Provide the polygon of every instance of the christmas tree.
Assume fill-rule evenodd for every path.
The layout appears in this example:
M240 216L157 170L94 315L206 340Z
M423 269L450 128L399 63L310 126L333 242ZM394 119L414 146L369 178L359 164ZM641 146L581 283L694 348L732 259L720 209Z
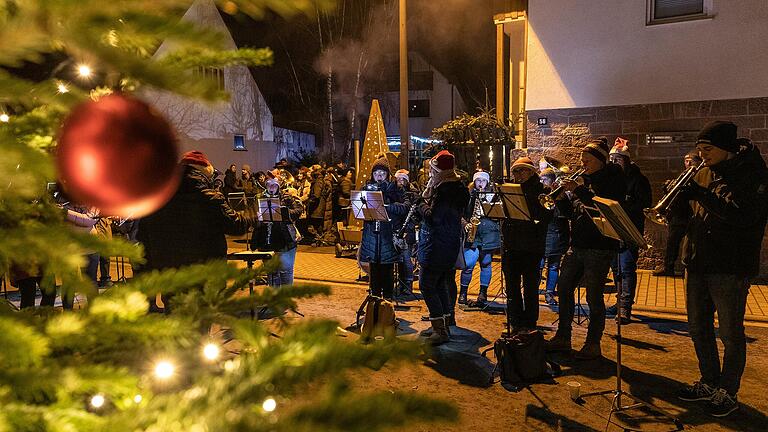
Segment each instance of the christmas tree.
M410 394L354 391L343 377L352 368L379 369L388 361L412 358L419 348L406 342L359 345L339 336L338 323L308 319L295 323L281 316L272 324L249 319L247 311L257 305L276 310L293 310L298 299L330 293L326 286L300 285L275 290L264 287L251 296L240 294L248 282L274 264L252 271L238 270L223 261L143 274L99 294L80 272L85 254L93 250L105 256L124 256L134 263L142 262L141 248L120 240L105 240L70 230L46 186L57 178L54 155L61 122L76 104L114 92L131 93L149 87L203 100L226 98L215 83L191 72L198 67L254 66L270 64L271 53L267 49L216 50L221 37L178 20L190 3L182 0L18 0L0 1L0 179L0 266L40 274L42 289L88 293L88 305L72 312L48 308L18 311L7 301L0 304L0 431L44 431L139 430L162 431L377 430L413 420L452 419L456 411L445 403ZM259 16L267 7L281 14L311 12L327 3L296 0L222 0L216 5L226 13ZM175 293L174 313L166 316L147 313L147 299L160 293ZM173 40L175 49L160 61L151 61L152 52L166 39Z

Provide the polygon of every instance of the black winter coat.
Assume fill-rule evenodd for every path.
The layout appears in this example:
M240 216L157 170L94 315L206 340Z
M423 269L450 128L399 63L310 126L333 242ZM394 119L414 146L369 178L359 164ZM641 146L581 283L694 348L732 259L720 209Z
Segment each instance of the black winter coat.
M363 226L362 239L360 246L360 262L388 264L399 261L400 256L394 245L393 238L393 227L399 220L400 225L408 210L408 206L400 201L396 186L393 182L384 181L378 186L374 183L367 184L364 190L380 190L383 194L385 205L390 221L365 221Z
M453 268L462 245L462 232L461 219L469 203L469 191L460 181L439 184L429 203L424 202L420 203L417 211L422 220L419 238L417 255L420 265L439 270Z
M553 212L544 208L537 197L544 192L544 187L541 183L538 175L534 175L521 185L529 213L533 221L527 221L512 219L505 219L502 225L502 230L504 238L504 246L507 251L529 252L543 256L545 249L547 229L552 218Z
M688 226L683 248L683 262L688 272L715 274L731 274L747 277L756 276L759 271L761 245L768 216L768 170L759 152L755 147L737 155L735 159L726 160L710 168L702 168L694 178L700 186L687 196L694 199L692 206L693 216Z
M281 214L282 218L282 222L260 222L254 227L254 231L251 240L251 248L260 251L267 251L284 252L292 249L297 246L295 235L295 227L290 226L299 219L304 210L304 206L299 199L293 197L284 192L280 197L281 207L284 207Z
M227 243L225 235L243 235L248 227L247 221L230 207L222 194L213 188L212 180L207 178L201 171L186 165L179 188L167 204L155 212L139 220L137 239L144 245L146 257L145 269L163 269L204 262L213 259L225 259L227 254Z
M419 194L418 190L413 185L409 183L407 188L403 188L397 187L398 199L399 202L406 203L409 207L409 213L410 211L410 206L417 201ZM419 217L414 210L414 213L408 221L407 225L403 231L404 236L407 244L412 245L416 243L415 228L419 221ZM402 228L405 221L406 215L392 220L394 232L399 233Z
M652 206L652 192L649 180L641 172L638 166L634 163L630 163L625 172L625 177L627 188L624 200L623 208L638 230L642 235L644 231L645 217L643 210Z
M625 176L621 167L612 163L607 163L604 168L590 175L584 175L585 185L578 186L573 192L573 201L563 200L556 201L562 214L568 216L571 220L571 246L587 249L614 250L619 248L618 241L604 236L600 232L592 219L593 216L599 216L598 212L584 208L589 207L594 208L593 196L597 196L617 201L622 206L626 192Z

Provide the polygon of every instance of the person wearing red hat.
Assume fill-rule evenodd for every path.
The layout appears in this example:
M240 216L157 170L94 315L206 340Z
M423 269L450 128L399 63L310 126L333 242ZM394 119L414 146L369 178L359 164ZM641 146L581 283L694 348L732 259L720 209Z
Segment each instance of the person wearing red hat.
M205 155L198 151L191 151L184 154L181 161L182 169L182 180L175 194L163 207L138 221L137 240L144 245L146 262L140 271L173 268L204 262L215 259L226 259L227 251L226 235L241 235L245 233L252 220L232 210L223 195L213 187L213 166ZM170 311L170 296L163 295L163 301L166 312ZM150 309L157 310L154 299L150 299Z
M627 186L623 208L639 232L643 235L645 223L644 209L652 207L652 194L650 182L640 169L631 159L628 140L617 137L614 145L609 154L609 160L622 168ZM619 305L615 304L607 308L606 313L628 325L631 321L631 312L637 287L637 262L639 255L639 250L637 246L629 246L622 244L617 255L610 266L615 280L620 287L617 302L621 302L621 316L617 315Z
M768 169L759 149L748 140L737 138L737 127L733 122L715 121L706 125L699 133L696 147L705 163L689 184L682 188L678 199L691 202L693 214L689 221L684 245L683 262L686 269L685 285L688 328L697 356L700 378L692 385L683 387L678 393L678 398L688 401L701 401L706 403L706 412L717 417L726 417L739 409L737 395L747 359L747 351L744 321L750 279L759 273L762 241L768 217ZM724 347L724 354L721 363L716 335L720 337ZM718 318L718 332L714 329L715 311Z
M502 258L502 267L506 280L507 308L507 318L513 332L531 331L536 329L539 312L538 291L540 274L539 265L544 256L547 230L553 212L543 207L538 197L544 193L544 188L536 171L536 167L528 157L521 157L513 163L511 170L514 182L520 185L527 205L530 220L505 219L502 224L502 233L505 240Z
M416 211L422 220L417 253L421 269L419 281L421 291L429 311L429 318L431 325L431 334L427 337L430 344L441 344L450 340L449 325L455 325L454 307L457 295L457 290L455 278L457 258L462 251L462 231L461 220L469 201L469 192L456 173L454 156L446 150L442 150L429 161L430 177L427 185L422 194L422 199Z
M587 300L589 307L589 324L585 344L576 355L576 359L595 359L602 356L600 343L605 325L604 283L611 263L618 249L618 242L601 234L592 218L597 215L593 213L594 204L593 197L597 196L623 203L626 190L626 183L621 168L614 164L608 162L609 148L605 139L591 140L582 150L581 157L584 174L576 179L564 178L561 181L564 191L569 192L572 199L555 200L560 212L570 218L572 230L570 248L564 257L561 266L561 273L558 281L559 309L558 329L554 337L547 341L547 350L552 351L571 351L572 321L575 308L574 296L578 285L582 279L587 292Z

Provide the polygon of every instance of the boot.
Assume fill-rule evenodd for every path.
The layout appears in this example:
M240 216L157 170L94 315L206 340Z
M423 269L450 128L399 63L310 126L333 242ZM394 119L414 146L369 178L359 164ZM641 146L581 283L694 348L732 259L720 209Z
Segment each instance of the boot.
M564 351L570 351L572 347L571 342L570 336L565 336L557 332L554 337L549 340L545 342L545 350L549 352Z
M478 304L483 305L487 302L487 296L488 286L480 286L480 290L476 301Z
M450 326L456 326L455 314L447 314L443 316L446 324L446 328L448 332L449 336L451 333Z
M467 304L467 298L468 286L466 286L462 285L460 288L460 292L458 298L458 304L463 305Z
M444 317L430 319L433 331L431 335L427 338L427 342L431 345L435 346L440 345L450 340L450 336L447 329L446 322Z
M599 342L586 342L582 348L582 349L577 352L574 357L579 360L590 360L597 359L602 357L601 350L601 346Z

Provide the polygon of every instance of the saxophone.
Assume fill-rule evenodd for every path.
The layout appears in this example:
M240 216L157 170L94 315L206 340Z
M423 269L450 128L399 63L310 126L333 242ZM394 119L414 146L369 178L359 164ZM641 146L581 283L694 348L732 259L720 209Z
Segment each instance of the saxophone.
M480 218L482 215L482 205L480 195L477 190L478 189L473 189L474 199L474 206L473 210L472 215L467 226L466 243L473 243L475 239L477 232L479 226L481 221Z

